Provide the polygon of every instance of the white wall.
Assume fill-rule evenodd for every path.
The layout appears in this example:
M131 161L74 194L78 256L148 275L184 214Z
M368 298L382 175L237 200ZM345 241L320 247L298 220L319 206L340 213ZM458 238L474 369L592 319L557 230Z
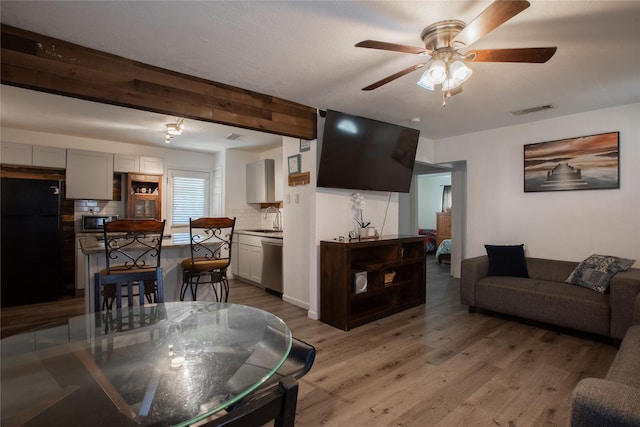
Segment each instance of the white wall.
M300 139L285 137L283 143L283 152L282 156L284 167L282 175L284 202L283 214L284 218L283 247L283 300L310 310L310 317L317 319L316 310L310 306L313 299L311 293L317 267L315 259L315 187L316 141L311 141L311 150L303 152L299 152ZM310 172L310 184L288 187L288 157L297 154L301 154L301 172Z
M284 215L285 219L283 253L284 266L283 271L284 290L283 300L308 309L308 317L318 320L320 311L319 258L319 245L321 240L331 240L340 236L348 238L348 234L355 226L351 200L352 190L345 190L316 188L317 140L311 141L311 151L299 152L299 139L284 138L283 151L283 162L285 169L283 173L284 189ZM366 203L364 219L371 222L373 226L384 234L391 235L398 233L398 193L376 192L363 192ZM302 162L301 172L310 171L310 185L288 187L288 175L286 167L288 156L300 153Z
M465 256L465 249L464 244L467 235L466 222L467 214L466 210L467 200L467 191L466 184L467 180L466 165L464 162L458 162L453 165L451 174L452 190L452 206L456 207L452 212L451 222L452 230L451 270L450 272L453 277L460 277L461 267L461 263Z
M356 190L327 189L318 188L316 193L318 222L317 234L318 240L332 240L342 236L348 238L349 231L356 230L355 213L352 207L352 195ZM398 235L398 193L358 191L364 196L366 205L362 215L365 222L371 222L371 226L375 227L381 235Z
M524 244L527 256L579 261L594 253L615 255L637 260L635 266L640 266L640 143L640 104L623 106L444 139L436 142L436 159L438 163L466 160L466 242L463 249L465 258L485 254L484 244ZM523 192L523 146L527 144L601 133L620 131L620 189L529 193Z
M418 228L431 229L436 229L436 212L440 212L442 207L442 198L443 186L447 185L451 185L451 173L435 173L437 174L422 175L416 176L418 207Z

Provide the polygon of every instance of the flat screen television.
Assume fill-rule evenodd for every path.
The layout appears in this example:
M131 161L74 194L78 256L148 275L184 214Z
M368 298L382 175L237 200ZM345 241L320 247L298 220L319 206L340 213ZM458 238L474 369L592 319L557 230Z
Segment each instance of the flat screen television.
M323 131L318 167L317 186L320 187L409 193L420 131L414 129L370 119L327 110Z

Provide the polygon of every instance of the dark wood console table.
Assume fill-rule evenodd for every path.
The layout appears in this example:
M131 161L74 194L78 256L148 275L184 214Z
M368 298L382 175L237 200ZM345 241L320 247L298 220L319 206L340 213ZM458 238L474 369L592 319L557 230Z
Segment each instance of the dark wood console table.
M341 329L346 330L424 303L426 298L426 239L422 236L385 236L374 240L353 240L348 242L320 241L321 294L320 309L321 321Z

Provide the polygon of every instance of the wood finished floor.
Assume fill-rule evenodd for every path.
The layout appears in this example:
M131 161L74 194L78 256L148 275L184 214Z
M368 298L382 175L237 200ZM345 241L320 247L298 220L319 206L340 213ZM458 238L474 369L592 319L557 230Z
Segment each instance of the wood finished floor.
M280 316L291 328L295 336L312 344L318 349L313 369L301 379L296 422L299 426L567 426L570 394L576 383L583 377L603 377L615 356L616 349L606 341L593 337L480 312L469 314L465 306L460 305L458 283L449 277L448 266L440 266L429 256L427 275L427 304L345 332L308 318L305 310L287 303L250 285L233 280L229 301L259 307ZM43 325L52 325L82 311L82 299L75 298L52 303L2 309L2 337Z

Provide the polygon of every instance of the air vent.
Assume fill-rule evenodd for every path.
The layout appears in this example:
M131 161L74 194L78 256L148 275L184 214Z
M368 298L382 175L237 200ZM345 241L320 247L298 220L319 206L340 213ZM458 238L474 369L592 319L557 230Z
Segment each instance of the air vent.
M228 140L236 140L242 136L242 135L234 133L231 133L227 135L225 139Z
M548 105L539 106L510 112L514 115L517 116L528 114L545 110L556 108L555 106L551 104L546 104Z

